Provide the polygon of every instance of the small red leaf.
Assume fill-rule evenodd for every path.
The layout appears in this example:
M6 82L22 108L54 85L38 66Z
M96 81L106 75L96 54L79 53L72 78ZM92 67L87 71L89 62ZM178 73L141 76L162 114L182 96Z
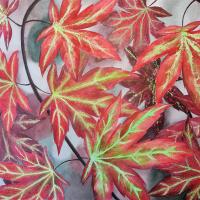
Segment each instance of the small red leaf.
M20 149L16 149L16 154L20 160L20 164L16 164L12 162L0 162L0 177L5 179L11 181L11 183L7 185L0 186L0 198L3 199L7 198L12 199L23 199L21 200L30 199L47 199L51 200L56 199L64 200L64 191L62 185L67 183L61 176L55 172L52 164L47 155L46 149L42 151L42 154L38 154L34 152L27 152Z
M41 46L40 68L43 75L49 65L52 64L59 52L61 53L61 57L65 64L73 79L77 80L80 72L82 69L79 68L80 58L80 52L82 51L86 52L91 55L98 58L110 58L118 60L120 59L116 51L100 34L86 30L82 30L92 26L106 18L112 11L116 3L116 0L102 0L95 4L90 6L81 12L80 13L81 0L72 1L74 0L63 0L62 3L61 9L59 14L58 8L54 2L54 0L51 0L49 11L49 17L52 24L42 32L38 38L38 40L44 39Z
M1 50L0 52L0 62L2 62L2 65L0 71L0 102L1 118L3 122L3 124L7 132L9 132L13 125L14 121L16 117L16 113L17 105L18 105L23 109L27 111L31 111L29 106L27 97L24 94L20 88L18 88L16 81L17 77L18 67L18 53L16 52L13 53L8 62L6 60L5 55Z
M143 51L147 46L150 42L150 34L156 37L160 36L158 31L164 27L164 23L159 20L158 17L167 17L171 15L163 9L159 7L151 7L146 5L146 1L140 0L135 1L131 0L119 0L119 4L122 10L119 12L114 12L108 20L106 24L114 28L114 30L110 36L111 43L112 42L120 48L123 48L127 46L133 41L133 49L137 54Z
M9 1L0 1L0 12L1 16L0 30L0 38L2 33L4 38L4 39L6 47L8 48L12 35L12 29L10 25L9 20L8 18L10 14L11 14L18 8L19 4L19 0L13 0L9 5Z

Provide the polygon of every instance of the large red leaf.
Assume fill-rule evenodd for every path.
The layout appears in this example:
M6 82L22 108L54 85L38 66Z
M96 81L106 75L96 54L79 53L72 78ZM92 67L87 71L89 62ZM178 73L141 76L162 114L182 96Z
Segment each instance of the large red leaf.
M198 200L199 198L200 189L199 185L200 181L200 148L198 142L194 133L191 127L189 120L187 120L186 124L186 128L184 132L183 133L183 139L193 151L193 157L187 158L186 158L185 162L178 164L173 164L169 167L168 168L164 168L167 172L171 174L171 176L169 176L156 185L151 191L150 194L154 196L165 196L181 194L181 193L185 192L187 193L186 198L186 200Z
M133 48L136 53L139 53L144 50L146 46L150 43L150 33L157 38L159 34L159 30L164 27L164 23L157 18L162 17L167 17L171 15L163 9L159 7L147 6L146 0L120 0L119 5L123 10L119 12L114 12L108 20L107 25L114 27L114 30L110 36L110 40L116 45L117 45L121 48L127 47L130 42L133 42Z
M34 152L28 152L21 149L16 148L16 155L20 161L18 164L11 162L0 162L0 177L6 180L11 181L11 183L7 185L0 186L0 199L10 199L17 200L19 199L24 200L47 199L51 200L55 199L64 200L64 191L62 187L63 184L67 184L65 180L58 174L56 173L54 168L52 164L47 155L47 151L43 149L41 153Z
M161 57L165 56L165 58L162 62L156 81L156 98L157 102L160 102L162 98L168 90L170 90L173 85L180 75L181 71L183 72L183 80L188 92L196 106L199 107L200 105L200 97L199 86L200 88L199 79L199 61L200 41L199 39L200 35L199 31L194 31L200 24L199 20L198 22L193 22L183 27L175 26L170 26L163 29L160 32L163 36L155 41L148 47L145 50L138 59L136 64L133 69L134 71L138 70L145 65Z
M173 162L180 162L190 155L190 152L184 143L177 143L175 144L173 140L165 139L159 139L146 142L138 142L142 139L146 132L152 125L168 107L168 106L161 104L152 107L146 110L137 113L127 119L125 123L119 124L117 123L120 116L122 100L120 96L111 103L96 125L96 134L94 135L93 133L86 135L86 139L87 151L90 159L85 167L82 179L86 181L91 174L93 175L93 184L95 195L95 199L99 200L102 199L110 200L114 184L122 194L132 200L148 200L149 197L145 188L145 184L133 169L134 168L145 169L154 166L168 166Z
M49 8L49 16L51 25L42 32L38 38L38 40L44 39L41 48L40 67L42 74L45 72L49 64L51 64L55 58L58 54L60 52L61 57L71 75L74 79L78 79L78 76L81 69L79 69L80 55L80 50L89 53L89 54L98 58L107 58L120 59L112 45L105 40L100 34L86 30L83 30L96 24L106 18L112 11L116 3L116 0L102 0L95 4L90 6L84 10L80 12L81 0L63 0L62 3L60 13L57 6L53 0L51 0Z
M113 95L105 92L110 89L111 89L119 82L130 76L129 73L120 69L114 68L96 68L90 71L80 78L81 79L77 82L74 81L70 74L66 73L64 69L61 72L59 77L57 76L56 67L57 66L53 65L49 72L48 77L48 83L51 91L51 95L44 100L41 107L40 114L43 115L50 107L51 117L51 121L53 128L55 141L58 147L58 151L60 149L69 126L69 119L77 134L82 137L88 132L90 132L94 129L95 121L94 117L98 117L100 114L108 105L113 98ZM131 106L124 102L123 107L124 114L134 113L137 109Z
M0 71L0 104L1 118L4 126L7 132L9 132L13 125L14 121L16 117L16 113L17 105L18 105L23 109L27 111L30 111L27 98L22 91L17 85L18 62L18 53L14 52L8 61L7 63L7 61L4 53L0 50L0 62L1 66Z
M9 5L9 0L3 1L5 0L0 0L0 38L2 34L3 35L6 47L8 48L12 35L12 30L11 26L9 22L8 16L14 12L18 7L19 3L19 0L13 0Z

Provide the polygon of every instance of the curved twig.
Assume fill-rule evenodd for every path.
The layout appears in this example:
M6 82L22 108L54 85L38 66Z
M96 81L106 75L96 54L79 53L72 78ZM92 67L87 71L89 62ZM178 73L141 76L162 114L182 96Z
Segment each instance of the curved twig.
M34 85L37 89L38 90L48 95L52 95L51 94L50 92L47 92L40 88L36 85L34 83Z
M30 19L32 20L27 20L26 23L36 22L43 23L50 25L51 25L51 23L43 20L35 19Z
M55 167L54 170L58 169L59 167L66 163L76 161L80 161L78 158L76 159L71 159L64 161ZM82 159L87 159L89 158L82 157Z
M40 91L46 94L51 95L51 93L47 92L40 88L38 86L34 84L35 87ZM24 86L31 86L31 84L29 83L20 83L16 82L17 85Z
M24 17L23 20L21 31L21 45L22 55L23 59L26 72L29 81L33 91L39 102L42 102L42 98L39 93L34 83L30 73L27 61L26 51L25 48L25 30L26 22L31 12L34 8L40 1L41 0L35 0L30 6L26 12Z
M8 16L7 17L8 19L16 25L20 27L22 27L22 25L16 22L11 18Z
M186 8L183 14L182 21L182 26L184 26L184 20L187 12L190 7L196 0L194 0L190 2Z
M51 23L43 20L37 19L33 19L25 21L25 24L33 22L45 23L46 24L51 25ZM20 27L22 27L22 24L19 24L19 23L15 21L11 18L8 16L8 19L16 25Z

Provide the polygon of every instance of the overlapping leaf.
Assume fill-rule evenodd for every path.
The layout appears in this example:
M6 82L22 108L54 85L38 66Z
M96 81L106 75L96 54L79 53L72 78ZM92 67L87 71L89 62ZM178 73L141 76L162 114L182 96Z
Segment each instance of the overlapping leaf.
M200 22L196 21L189 24L183 27L175 26L170 26L163 29L159 32L163 36L152 43L141 55L138 59L136 64L133 70L135 71L139 69L145 65L161 57L165 56L165 59L162 61L159 72L158 71L156 82L156 98L157 102L160 102L162 98L169 89L173 86L175 82L179 77L182 71L183 75L183 80L188 92L196 106L198 107L200 106L199 77L199 65L200 39L199 41L200 35L199 31L194 30L200 25Z
M154 100L154 96L155 80L156 75L159 67L158 62L154 62L154 63L147 65L144 68L140 69L138 73L133 73L133 76L129 79L127 79L121 83L124 87L129 88L129 91L126 93L125 98L130 102L137 106L141 104L141 103L145 101L146 104L153 104ZM136 62L136 56L132 50L132 48L128 47L130 48L126 48L126 52L130 62L133 66Z
M171 15L162 8L154 6L147 6L146 0L119 0L119 5L123 10L119 12L114 12L108 21L107 25L114 27L114 30L111 35L110 39L113 43L121 48L127 47L133 41L133 46L134 52L138 53L144 50L144 49L150 42L150 33L157 38L159 34L159 30L164 27L164 23L157 18L162 17L167 17Z
M4 200L8 199L17 200L37 200L46 199L53 200L55 199L64 200L64 191L62 185L67 183L60 175L56 173L51 162L48 157L46 150L42 150L42 153L31 152L27 152L20 149L16 149L16 151L18 158L21 162L21 164L16 164L13 162L0 162L0 177L6 180L12 181L7 185L0 186L0 199Z
M86 144L90 160L88 162L83 174L83 181L85 181L91 173L93 176L93 184L95 195L95 199L100 200L105 199L110 200L114 185L118 188L122 195L126 196L132 200L138 200L140 199L145 200L149 199L143 180L136 173L133 168L145 169L154 166L166 166L173 162L178 162L188 156L188 151L185 144L181 143L174 143L174 141L161 139L143 142L139 142L146 132L160 116L160 114L166 110L169 106L159 104L148 109L136 113L130 117L121 125L118 122L120 116L122 100L120 96L108 108L104 114L102 114L100 119L96 125L95 134L91 133L86 136Z
M18 57L17 52L14 52L8 61L7 63L7 61L4 53L0 50L0 108L2 121L5 128L7 132L9 132L13 125L14 121L16 117L16 113L17 105L18 105L23 109L27 111L30 111L27 98L24 94L20 88L18 88L16 80L17 79L18 67Z
M11 26L9 22L8 16L14 12L18 7L19 3L19 0L13 0L9 5L9 0L0 0L0 38L2 34L3 35L6 47L8 48L12 35L12 30Z
M169 103L172 104L175 109L180 110L186 113L188 115L190 111L191 112L197 115L200 115L200 111L199 110L194 103L189 95L184 95L177 87L173 86L171 90L167 92L165 96L165 100Z
M183 139L183 132L184 134L186 120L183 120L164 129L160 131L159 135L156 137L162 138L166 138L173 139L175 141L182 141ZM193 131L198 139L200 136L200 117L198 117L190 119L190 126L191 126Z
M41 152L42 147L35 141L26 135L22 134L13 134L15 133L6 134L6 133L3 127L0 127L0 142L2 149L1 147L0 154L0 160L3 161L17 161L18 159L16 151L16 147L25 151L30 152L34 152L41 153L42 151Z
M80 71L80 69L78 68L80 60L80 49L85 52L94 56L98 58L107 58L120 59L112 45L105 40L102 35L88 30L83 29L93 26L107 17L112 11L116 3L116 0L102 0L95 4L88 7L80 12L81 4L81 0L63 0L61 5L60 12L57 6L53 0L51 2L49 8L49 16L51 24L48 28L43 31L38 38L38 40L44 39L41 48L40 64L41 72L44 73L48 66L48 65L52 63L56 56L60 53L61 57L68 69L74 79L77 79Z
M26 114L22 113L24 114L20 113L22 114L18 114L15 121L14 120L13 129L16 129L18 132L27 130L33 127L40 122L41 122L41 120L34 116L30 114Z
M187 122L185 131L183 133L183 137L185 141L188 145L193 151L194 153L193 157L187 158L185 162L180 164L174 164L165 170L171 174L171 176L166 178L153 188L151 192L151 195L156 196L164 196L175 195L180 194L187 191L186 200L197 200L199 199L200 189L199 183L200 183L200 149L194 133L189 123L190 122Z
M69 126L69 120L70 120L76 132L80 136L84 136L86 132L94 130L95 121L94 117L98 117L102 111L102 110L106 108L109 103L113 98L114 96L104 91L111 89L119 82L130 76L129 73L120 69L114 68L96 68L92 70L87 73L77 82L74 81L70 74L69 74L63 69L58 78L56 71L56 67L57 66L53 65L50 70L48 76L48 82L51 92L51 96L45 99L42 104L40 114L43 115L50 107L51 117L51 121L53 128L55 141L58 147L58 151L60 149ZM124 112L128 114L131 112L133 113L138 110L124 102Z

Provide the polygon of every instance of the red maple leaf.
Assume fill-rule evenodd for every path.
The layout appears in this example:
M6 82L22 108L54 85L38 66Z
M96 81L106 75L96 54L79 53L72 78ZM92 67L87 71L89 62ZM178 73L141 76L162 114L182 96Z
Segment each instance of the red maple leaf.
M3 35L6 47L8 48L12 35L12 29L9 22L8 16L11 14L18 8L19 4L19 0L13 0L9 5L9 0L0 0L0 38L3 33Z
M88 7L80 12L81 4L81 0L63 0L61 6L60 13L57 7L53 0L51 2L49 8L49 16L51 24L48 28L43 31L38 38L38 40L44 39L41 48L40 64L40 68L42 73L43 74L47 68L53 61L58 54L59 53L66 66L68 70L71 74L74 79L77 79L80 69L78 68L80 60L80 50L98 58L107 58L120 59L116 52L112 45L105 40L102 35L88 30L83 30L93 26L104 19L109 16L113 9L116 3L116 0L102 0L95 4Z
M150 193L151 195L156 196L164 196L175 195L180 194L187 191L186 200L198 200L199 198L200 189L199 185L200 181L200 148L197 140L189 121L187 121L185 130L183 133L183 139L193 151L193 157L186 158L185 162L183 163L178 164L174 164L167 168L163 168L172 176L167 177L153 188Z
M186 120L182 120L182 121L176 123L160 131L159 136L158 134L157 138L166 138L173 139L175 141L182 141L183 139L183 132L184 134ZM190 118L190 126L191 126L193 131L198 139L200 136L200 117Z
M137 112L130 117L122 124L117 124L120 116L122 101L120 96L113 102L101 116L100 119L96 125L95 132L92 132L86 136L87 151L90 159L85 168L83 175L83 182L92 174L93 178L92 182L95 194L95 199L100 200L104 199L109 200L111 199L111 194L115 185L122 194L132 200L138 200L140 199L145 200L149 199L143 180L139 176L132 168L141 169L151 168L153 166L166 166L173 162L178 162L182 160L187 156L189 152L184 143L175 143L171 140L156 139L156 140L140 142L146 132L169 106L161 104L151 107L143 111Z
M199 89L200 85L199 78L199 60L200 42L199 38L200 36L200 32L195 30L200 24L200 22L196 21L198 22L193 22L183 27L177 26L170 26L163 29L158 33L164 35L155 41L148 47L144 51L137 60L137 62L133 69L134 71L138 70L146 64L150 63L155 60L164 56L166 57L161 63L160 69L158 72L156 80L156 101L160 102L162 98L165 94L175 83L175 82L179 77L182 71L183 75L183 80L188 92L196 106L199 107L200 105L200 96Z
M154 101L155 78L158 70L159 65L156 61L152 63L139 70L139 72L133 74L130 78L125 80L121 83L124 87L129 88L129 90L125 95L125 99L137 106L144 102L144 100L146 105L153 105ZM135 64L137 59L136 56L133 51L132 48L128 47L125 51L130 62L133 66Z
M95 121L94 117L98 117L102 111L106 108L114 96L112 94L106 93L107 90L112 89L115 85L129 76L129 72L119 69L110 67L108 68L95 68L82 76L78 82L74 81L70 74L65 71L64 67L61 72L59 77L57 76L56 67L57 66L53 65L50 70L48 74L48 83L51 91L51 95L44 100L41 106L40 115L46 114L46 112L50 107L51 117L51 121L53 128L55 141L57 145L59 152L62 145L65 136L68 130L69 126L69 120L71 121L72 125L76 132L78 136L84 137L85 133L90 132L94 129ZM124 103L124 113L129 114L130 112L134 113L137 109L127 103Z
M32 152L25 151L21 149L16 148L16 155L20 161L18 164L11 162L0 162L0 177L6 180L11 181L10 184L0 186L0 199L27 200L27 199L31 200L42 199L54 200L55 199L64 200L64 191L62 185L67 183L60 175L56 173L54 168L52 164L47 155L46 149L40 153L32 151Z
M28 152L33 152L41 153L41 151L42 147L35 141L31 138L24 134L14 133L6 134L6 132L3 127L0 126L0 143L2 148L0 150L0 160L5 161L18 161L17 153L16 152L16 148L18 148Z
M108 20L107 25L114 27L114 31L112 33L109 37L112 43L113 43L121 48L128 46L132 41L134 45L132 45L134 52L139 53L144 50L144 49L150 42L150 32L153 36L158 37L160 28L161 30L164 26L164 23L157 18L161 17L165 17L172 16L168 12L163 9L159 7L152 6L147 6L146 0L119 0L119 5L123 10L120 12L114 12Z
M12 129L18 132L19 132L25 131L32 128L36 125L41 122L41 120L35 116L30 114L20 113L18 113L15 121L14 122L13 127Z
M27 97L24 94L20 88L18 88L17 83L18 63L18 52L14 52L8 61L7 63L7 61L4 53L0 50L0 104L1 118L4 126L7 132L9 132L13 125L17 112L16 114L17 105L18 105L23 109L27 111L31 111L29 106Z

